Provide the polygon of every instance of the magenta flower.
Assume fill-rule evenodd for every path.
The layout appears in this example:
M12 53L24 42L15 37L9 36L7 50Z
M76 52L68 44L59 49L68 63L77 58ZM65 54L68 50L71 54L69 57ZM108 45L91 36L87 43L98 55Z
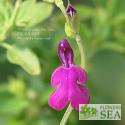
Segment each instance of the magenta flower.
M79 104L85 104L89 103L90 95L90 94L85 86L85 84L87 80L87 75L85 71L80 67L76 65L74 65L73 55L73 51L69 44L67 40L63 39L59 44L58 49L58 54L60 59L62 63L62 66L58 67L53 73L51 79L51 85L56 88L55 92L53 92L48 101L48 103L52 108L57 110L61 110L65 107L66 107L68 103L71 103L71 107L72 105L73 109L78 110L79 108Z

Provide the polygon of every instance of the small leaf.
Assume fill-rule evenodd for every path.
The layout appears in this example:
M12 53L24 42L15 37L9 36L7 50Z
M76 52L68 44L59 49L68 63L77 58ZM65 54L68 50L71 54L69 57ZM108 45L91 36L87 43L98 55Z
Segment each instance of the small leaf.
M52 8L53 8L51 4L44 3L40 2L37 3L33 0L27 0L29 1L24 1L21 6L19 11L17 15L16 21L16 25L18 26L22 26L29 27L33 26L43 21L50 16L51 12L52 12ZM46 10L48 11L45 11Z
M24 49L20 49L14 46L12 46L8 48L7 54L8 60L12 63L20 65L22 68L30 74L32 75L36 75L40 73L40 66L37 56L29 49L28 48Z

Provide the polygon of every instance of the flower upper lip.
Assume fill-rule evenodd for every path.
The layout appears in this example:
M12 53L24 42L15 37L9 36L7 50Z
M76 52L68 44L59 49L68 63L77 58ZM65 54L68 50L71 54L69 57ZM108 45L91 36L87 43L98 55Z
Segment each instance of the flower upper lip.
M67 68L71 67L74 63L74 56L73 51L68 42L66 39L62 39L60 42L59 46L58 47L58 54L63 66L65 66Z

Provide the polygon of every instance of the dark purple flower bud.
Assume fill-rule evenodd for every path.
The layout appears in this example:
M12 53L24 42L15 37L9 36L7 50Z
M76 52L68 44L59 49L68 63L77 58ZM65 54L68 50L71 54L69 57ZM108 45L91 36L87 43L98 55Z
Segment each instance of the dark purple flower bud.
M73 51L68 42L66 39L62 39L59 44L58 47L58 54L61 61L64 66L68 68L74 63L74 56Z
M75 16L75 15L77 12L73 6L69 5L68 6L66 12L69 17L71 17Z

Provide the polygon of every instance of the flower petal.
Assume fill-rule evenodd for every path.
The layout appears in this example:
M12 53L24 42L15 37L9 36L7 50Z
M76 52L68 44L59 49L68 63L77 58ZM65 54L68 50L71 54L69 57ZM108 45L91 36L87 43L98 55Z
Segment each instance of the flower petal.
M50 97L48 102L49 106L56 110L62 110L68 103L68 99L67 92L64 90L66 90L65 86L62 86L59 88L53 93L52 94Z
M64 66L68 68L74 63L74 56L73 51L70 45L66 39L62 39L59 44L58 47L58 54L61 61Z
M78 76L78 80L79 84L85 84L87 81L87 74L85 70L80 67L76 66L76 71Z
M72 107L76 110L80 109L79 108L79 104L85 104L89 103L90 98L90 94L88 90L86 90L88 89L84 87L83 89L83 87L79 85L80 86L76 87L75 91L73 91L71 96L70 99Z
M59 83L63 69L61 65L60 67L57 68L53 73L51 77L51 85L54 87L56 87Z

